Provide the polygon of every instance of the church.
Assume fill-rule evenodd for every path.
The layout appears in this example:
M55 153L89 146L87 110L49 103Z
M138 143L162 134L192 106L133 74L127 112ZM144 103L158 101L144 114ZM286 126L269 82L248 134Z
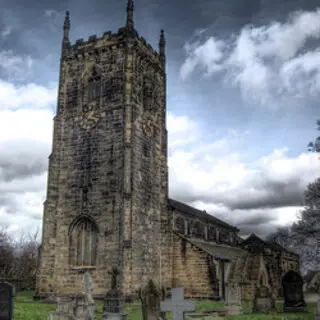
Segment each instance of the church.
M134 299L139 289L151 279L162 290L168 291L173 287L184 286L186 298L202 298L225 299L227 281L237 281L241 286L244 297L252 298L257 287L265 285L276 295L281 295L281 278L287 270L299 270L299 256L274 243L268 243L253 234L246 240L239 238L239 229L205 212L168 197L168 164L166 116L166 44L163 29L160 33L159 47L156 51L138 33L134 26L134 5L132 0L128 0L126 12L126 24L115 33L106 32L100 37L93 35L86 40L80 39L72 44L69 39L70 25L69 11L66 15L63 28L57 108L54 120L52 149L49 159L47 193L44 205L42 241L36 288L36 297L46 297L59 294L75 294L80 291L83 272L90 270L93 280L93 297L102 298L111 285L110 271L116 267L119 272L118 286L127 301Z

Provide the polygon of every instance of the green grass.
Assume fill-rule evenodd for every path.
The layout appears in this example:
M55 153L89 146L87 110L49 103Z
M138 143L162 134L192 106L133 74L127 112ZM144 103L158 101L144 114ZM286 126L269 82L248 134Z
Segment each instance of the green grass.
M56 305L52 304L49 304L37 301L33 301L32 297L34 292L19 292L15 298L14 311L14 320L47 320L48 312L56 310ZM315 304L309 304L308 309L309 313L295 314L281 313L281 303L277 304L277 312L273 314L251 314L252 307L250 303L244 303L243 305L244 315L238 316L231 316L219 319L236 320L279 320L284 319L288 320L293 319L310 320L314 320L315 308ZM215 308L222 309L224 308L224 304L220 302L216 302L205 300L197 301L197 312ZM128 320L142 320L141 309L138 304L126 305L126 311L128 314ZM100 320L102 313L102 302L97 302L96 320ZM168 320L172 320L170 314L168 314Z

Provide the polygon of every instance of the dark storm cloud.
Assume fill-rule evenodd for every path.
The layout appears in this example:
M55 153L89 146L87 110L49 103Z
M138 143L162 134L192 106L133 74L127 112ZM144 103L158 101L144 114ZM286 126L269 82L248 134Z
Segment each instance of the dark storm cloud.
M14 163L7 159L3 159L2 160L0 156L0 181L9 182L18 179L23 179L32 176L41 174L47 171L47 163L43 163L42 159L38 159L31 163L25 162L27 163Z
M293 11L302 10L313 10L320 4L315 0L310 0L306 1L302 0L271 1L267 0L245 0L241 1L235 0L215 0L211 1L205 0L197 2L203 16L212 21L215 21L214 26L217 28L222 30L226 28L230 30L240 28L248 24L254 24L259 25L264 24L273 20L283 20L287 15Z
M266 224L254 225L246 225L240 224L236 227L240 229L239 235L240 233L240 236L247 236L253 233L263 238L265 237L276 230L277 228L277 226L269 223L264 223Z
M244 197L239 197L235 199L230 199L230 201L225 203L225 204L232 209L247 209L268 208L285 207L294 206L298 206L302 205L303 199L303 193L304 191L301 182L298 178L294 180L289 182L283 181L284 182L276 181L267 181L269 180L259 182L260 186L256 189L260 191L256 196L248 194ZM253 182L253 188L255 185Z
M8 146L3 148L0 153L0 182L10 182L14 180L19 180L29 178L35 176L41 175L47 171L48 163L46 155L48 151L48 147L46 145L42 145L38 142L36 147L31 147L34 142L30 141L25 141L20 144L12 143ZM30 149L27 147L30 146Z
M263 224L269 223L272 221L276 220L276 216L275 218L272 214L266 213L257 213L251 216L247 216L245 215L241 216L241 212L238 212L239 217L237 217L237 221L238 221L237 225L239 225L249 227L255 227L259 226Z
M199 193L186 187L175 187L172 191L173 197L179 199L184 202L191 203L196 201L200 201L207 204L214 203L219 203L232 210L247 210L263 208L270 209L280 207L301 206L303 202L303 197L304 189L302 183L298 177L287 182L283 181L264 180L261 176L257 176L251 183L236 190L232 190L223 193L215 192L214 191L210 194L205 194ZM255 192L251 193L251 188L255 188Z

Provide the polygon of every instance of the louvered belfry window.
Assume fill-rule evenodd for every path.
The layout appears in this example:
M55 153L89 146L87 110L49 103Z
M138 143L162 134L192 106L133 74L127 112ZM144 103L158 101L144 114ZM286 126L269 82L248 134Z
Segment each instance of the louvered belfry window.
M94 266L96 263L97 237L97 229L95 224L89 219L85 218L81 218L74 224L70 234L70 253L69 251L70 265L80 267Z

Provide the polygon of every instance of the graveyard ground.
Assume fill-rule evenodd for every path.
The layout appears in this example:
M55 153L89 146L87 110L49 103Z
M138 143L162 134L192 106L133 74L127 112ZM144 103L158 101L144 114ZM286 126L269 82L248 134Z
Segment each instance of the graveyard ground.
M32 297L34 292L28 291L18 293L15 299L14 310L14 320L47 320L48 312L56 310L56 305L33 301ZM277 306L279 313L275 314L245 314L251 311L251 305L244 305L245 315L237 316L230 316L226 318L221 318L219 319L238 320L279 320L284 319L288 320L292 319L309 320L314 320L314 315L316 304L314 303L309 303L309 313L301 314L286 314L280 313L281 308L281 302ZM128 316L128 320L142 320L141 309L138 304L134 304L127 307ZM208 310L208 309L217 308L222 309L223 304L210 301L199 301L197 304L197 311ZM97 319L101 319L102 309L102 303L98 301L97 306L97 314L96 312ZM167 320L171 320L170 315Z

